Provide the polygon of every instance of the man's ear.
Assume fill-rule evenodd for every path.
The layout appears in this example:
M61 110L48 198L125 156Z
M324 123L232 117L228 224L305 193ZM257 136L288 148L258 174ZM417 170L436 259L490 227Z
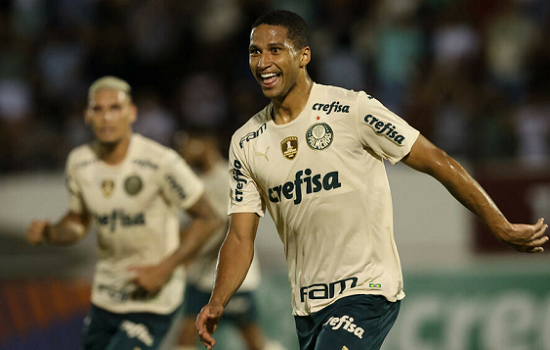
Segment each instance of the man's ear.
M137 117L138 110L136 105L132 103L130 106L131 111L130 120L129 120L131 125L132 124L136 121Z
M308 65L311 60L311 51L309 46L306 46L301 49L300 50L300 67L304 67Z
M86 125L90 125L91 121L91 117L90 117L88 112L88 108L84 109L83 116L84 114L84 120Z

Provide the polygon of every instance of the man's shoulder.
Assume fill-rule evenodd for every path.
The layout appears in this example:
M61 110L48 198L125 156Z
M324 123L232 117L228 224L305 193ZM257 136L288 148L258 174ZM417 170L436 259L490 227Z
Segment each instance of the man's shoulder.
M153 140L138 134L133 135L133 141L135 144L136 149L132 156L132 161L137 163L141 162L145 164L145 165L149 164L151 166L162 166L167 160L171 159L177 155L174 150L157 142Z
M357 91L337 86L329 85L325 85L316 83L316 95L319 97L324 97L342 100L345 101L353 101L357 100L358 96L366 93L363 91Z
M67 167L71 169L76 169L90 165L98 161L98 160L92 149L90 144L86 143L71 150L67 158Z
M242 147L244 140L248 139L249 140L254 138L263 133L267 128L267 123L269 120L269 112L271 108L269 105L257 113L251 118L242 126L235 131L232 137L232 144L238 143L242 149Z

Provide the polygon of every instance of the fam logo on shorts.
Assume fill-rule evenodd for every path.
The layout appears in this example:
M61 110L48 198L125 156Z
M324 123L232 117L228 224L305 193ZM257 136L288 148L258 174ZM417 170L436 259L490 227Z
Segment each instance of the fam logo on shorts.
M353 334L359 338L362 339L365 330L354 323L353 324L354 318L347 315L343 315L342 317L337 317L333 316L328 319L324 324L330 326L332 330L337 330L342 329L348 332Z
M101 189L104 196L104 197L108 198L109 197L113 194L115 185L114 181L110 179L106 179L101 182Z
M323 150L330 146L333 140L334 136L333 131L327 123L316 123L309 128L306 133L306 139L308 144L311 149L316 150Z
M143 183L140 177L136 175L134 175L127 178L124 183L124 187L126 191L129 195L133 196L140 192L143 186Z
M298 138L295 136L290 136L288 137L287 137L281 141L281 150L284 157L290 160L296 159L295 158L298 152Z

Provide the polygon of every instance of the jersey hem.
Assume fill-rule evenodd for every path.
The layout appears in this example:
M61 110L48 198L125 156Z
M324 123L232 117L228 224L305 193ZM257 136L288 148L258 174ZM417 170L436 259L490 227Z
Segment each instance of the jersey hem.
M400 292L396 297L390 297L381 292L374 291L370 292L360 291L355 292L351 292L348 294L343 295L333 299L327 305L315 307L311 308L310 312L297 310L293 310L293 316L309 316L314 313L318 312L331 305L338 301L347 297L358 295L377 295L384 296L387 300L391 302L395 302L404 299L406 293Z
M237 207L233 208L230 208L232 209L228 212L228 216L229 215L240 213L252 213L256 214L260 217L263 218L265 214L265 212L263 211L259 211L251 207Z
M183 300L181 300L176 304L172 306L159 308L161 307L150 305L138 305L116 306L110 305L99 302L92 300L91 304L95 306L106 310L110 312L121 314L132 313L139 313L144 312L165 315L169 314L173 312L182 304Z

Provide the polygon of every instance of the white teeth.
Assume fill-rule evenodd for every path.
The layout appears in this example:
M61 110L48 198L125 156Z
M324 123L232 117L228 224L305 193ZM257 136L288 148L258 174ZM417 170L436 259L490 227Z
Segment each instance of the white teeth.
M277 76L277 74L273 73L265 73L260 75L262 79L266 79L272 77Z

